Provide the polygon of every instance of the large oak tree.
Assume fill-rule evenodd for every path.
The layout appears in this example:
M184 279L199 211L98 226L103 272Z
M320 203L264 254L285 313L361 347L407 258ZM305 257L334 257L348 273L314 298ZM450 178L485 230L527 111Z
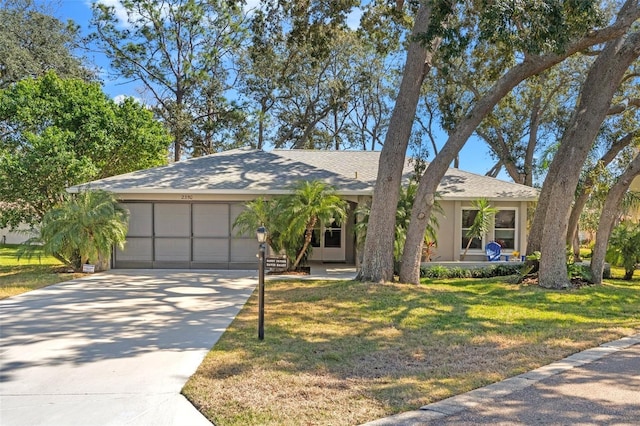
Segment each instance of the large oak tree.
M92 74L79 57L74 54L74 50L79 44L79 33L77 25L71 21L62 22L47 12L46 8L42 3L29 0L0 0L0 90L27 77L39 77L50 71L55 71L59 76L81 78L87 80L93 78Z
M418 282L421 244L419 236L423 235L431 212L437 187L446 170L466 141L482 120L503 97L522 81L559 63L566 58L589 47L622 36L638 16L638 2L628 1L615 22L608 27L593 29L597 21L593 3L571 2L549 4L530 9L501 9L499 4L479 12L480 20L478 24L485 40L491 43L502 43L505 53L511 55L512 59L503 61L504 69L490 89L475 101L470 109L455 126L447 141L434 160L430 163L421 179L401 266L400 280L407 282ZM393 116L382 153L374 198L387 198L376 207L374 202L372 213L374 233L368 232L370 242L365 244L365 255L360 277L374 281L384 281L392 278L392 267L389 254L393 243L392 221L386 206L395 205L393 196L397 191L409 135L406 130L413 120L415 109L414 102L424 76L424 69L427 49L414 38L414 51L409 47L403 80L413 83L404 87L412 89L399 93L396 103L397 116L395 124ZM439 19L432 22L430 16L424 21L417 18L414 25L414 35L428 34L427 30L440 26L447 15L439 13ZM433 4L443 6L437 2L422 2L419 11L430 11Z
M528 253L537 250L541 252L539 280L541 286L553 288L561 288L569 286L566 262L566 240L570 212L574 194L580 178L580 172L603 122L608 114L612 100L629 67L640 55L640 32L636 31L608 42L591 67L582 89L579 101L551 165L543 186L530 234Z

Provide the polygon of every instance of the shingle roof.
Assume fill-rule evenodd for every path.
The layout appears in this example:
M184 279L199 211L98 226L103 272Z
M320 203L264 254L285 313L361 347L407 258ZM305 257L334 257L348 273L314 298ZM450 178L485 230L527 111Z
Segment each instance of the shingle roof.
M68 188L72 193L84 189L103 189L117 193L171 193L250 194L273 194L286 193L294 182L301 180L322 180L334 186L341 195L372 195L375 183L380 152L368 151L275 150L268 152L246 148L242 148L187 160L168 165L111 177ZM439 190L444 199L475 199L480 197L528 200L537 198L537 190L532 188L450 168L442 181ZM405 164L404 176L407 180L413 170L408 160Z

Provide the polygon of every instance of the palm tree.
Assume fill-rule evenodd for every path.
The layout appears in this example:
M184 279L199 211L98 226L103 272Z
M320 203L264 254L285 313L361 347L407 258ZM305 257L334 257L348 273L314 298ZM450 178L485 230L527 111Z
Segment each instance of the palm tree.
M472 203L473 209L477 211L473 222L466 235L469 239L461 260L464 260L468 250L474 238L482 238L482 236L489 232L495 215L499 211L495 208L490 206L489 202L485 197L477 200Z
M85 191L75 195L66 196L63 202L46 213L41 224L39 236L35 239L41 246L43 253L52 255L62 262L76 270L81 270L83 264L91 261L100 266L100 262L107 258L114 244L124 249L128 227L128 211L119 205L113 194L105 191ZM34 239L30 239L20 252L21 255L34 253Z
M347 213L347 203L337 195L334 188L320 181L302 181L293 186L293 193L282 198L281 213L282 217L288 218L288 224L286 228L286 239L291 244L302 235L304 236L303 244L296 256L291 269L295 270L310 248L314 228L318 225L328 225L334 222L341 224Z
M266 199L261 197L246 204L245 209L238 215L233 224L233 229L237 230L237 234L242 235L251 235L256 232L258 227L263 226L267 228L267 243L274 251L278 253L283 249L282 234L282 221L280 217L279 210L280 199L276 198L272 199Z
M395 239L394 244L394 259L396 262L400 261L406 240L406 234L408 227L417 189L417 183L411 182L405 187L401 187L400 197L396 211ZM370 205L364 204L356 209L355 214L361 218L355 226L358 247L363 247L366 235L370 210ZM437 231L439 224L436 214L444 214L443 210L437 199L433 207L433 211L426 229L424 243L428 243L437 244Z

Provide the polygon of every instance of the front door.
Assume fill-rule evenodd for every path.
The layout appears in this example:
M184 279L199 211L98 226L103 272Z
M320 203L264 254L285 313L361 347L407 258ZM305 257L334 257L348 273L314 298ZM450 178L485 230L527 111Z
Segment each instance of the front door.
M321 226L323 227L314 230L314 237L312 242L313 250L308 260L330 262L343 262L346 260L345 253L345 233L342 225L335 225L328 227Z

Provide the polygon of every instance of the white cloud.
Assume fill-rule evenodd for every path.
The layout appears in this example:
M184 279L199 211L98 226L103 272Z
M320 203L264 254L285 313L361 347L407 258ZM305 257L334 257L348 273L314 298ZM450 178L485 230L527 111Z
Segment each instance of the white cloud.
M129 18L125 8L121 4L120 0L99 0L96 2L110 7L114 8L115 15L119 23L123 26L128 26ZM90 8L92 4L95 3L94 1L86 1Z

